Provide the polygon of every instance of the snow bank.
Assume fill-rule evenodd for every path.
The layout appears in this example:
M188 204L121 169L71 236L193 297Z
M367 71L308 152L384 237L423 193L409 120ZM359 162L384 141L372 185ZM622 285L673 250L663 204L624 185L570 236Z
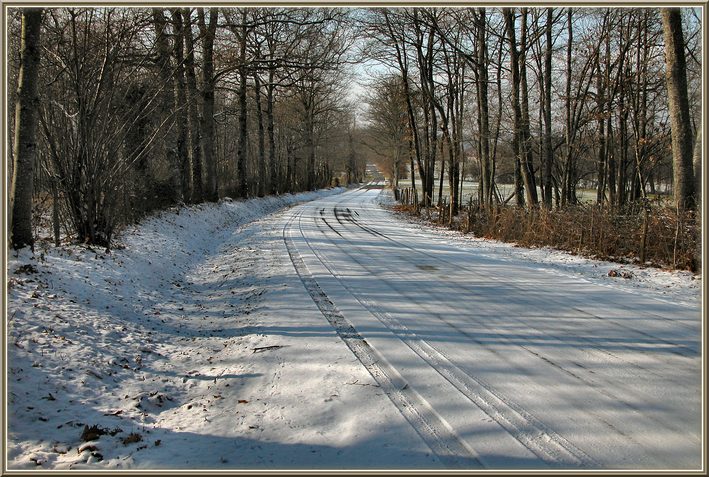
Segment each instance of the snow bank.
M226 285L221 295L234 296L233 301L219 300L219 317L209 315L209 290L239 274L239 265L260 252L254 247L239 251L239 242L227 243L243 226L286 206L342 192L343 188L241 201L224 200L217 204L202 204L164 211L125 231L118 238L118 247L110 253L78 245L55 248L46 245L34 255L26 249L10 256L8 267L7 379L8 387L8 465L12 468L79 468L98 464L111 468L131 467L136 450L160 447L161 439L147 437L165 412L193 404L195 380L204 396L209 382L197 378L201 370L194 361L208 359L202 355L226 346L219 318L227 315L227 310L238 308L245 317L249 312L248 298L252 288L247 282ZM235 253L227 270L216 252L227 245ZM203 287L197 278L214 281ZM184 346L205 337L199 346ZM159 458L152 465L170 465ZM189 295L184 291L191 286L195 291ZM169 451L182 453L184 446ZM195 269L205 272L196 278Z

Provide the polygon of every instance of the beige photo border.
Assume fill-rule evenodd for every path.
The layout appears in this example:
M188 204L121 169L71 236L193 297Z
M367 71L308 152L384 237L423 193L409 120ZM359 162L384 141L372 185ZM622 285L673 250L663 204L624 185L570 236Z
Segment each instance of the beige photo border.
M8 235L8 212L9 188L8 166L12 152L7 150L9 129L5 119L9 117L7 65L7 12L8 8L41 7L146 7L159 6L167 8L177 6L226 7L329 7L352 8L397 7L500 7L505 6L546 7L609 7L610 1L565 2L541 0L476 2L460 0L442 0L438 2L429 0L389 1L366 0L294 1L251 1L237 2L181 1L159 2L137 1L80 1L68 2L59 0L39 2L18 0L12 1L0 0L2 25L0 44L3 53L2 70L2 91L0 98L3 114L2 121L3 127L0 154L2 161L0 192L3 198L1 209L3 247L0 256L2 267L2 329L0 333L2 340L0 399L2 403L2 463L0 475L139 475L318 475L378 475L383 474L406 475L469 475L474 474L497 475L672 475L707 475L707 399L707 309L706 305L707 287L707 270L706 266L707 238L705 227L707 223L707 188L709 173L709 162L707 158L707 58L709 1L660 1L624 0L619 3L613 3L613 8L636 7L649 7L656 8L668 6L694 8L701 8L702 52L702 101L701 122L703 142L702 147L702 185L701 228L702 260L701 283L702 289L701 312L702 322L701 367L702 451L701 470L696 471L650 470L619 470L607 471L585 470L568 471L564 470L505 471L427 470L258 470L189 470L158 469L154 470L80 470L66 471L44 470L8 470L7 463L8 416L7 411L7 359L8 355L7 336L7 269L9 252Z

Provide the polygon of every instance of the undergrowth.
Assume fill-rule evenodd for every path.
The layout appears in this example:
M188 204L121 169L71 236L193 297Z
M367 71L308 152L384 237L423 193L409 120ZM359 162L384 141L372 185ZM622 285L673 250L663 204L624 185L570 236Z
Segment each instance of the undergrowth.
M527 247L550 247L597 259L697 272L701 270L701 226L697 211L680 212L672 208L654 206L645 208L640 204L632 204L622 208L610 208L593 205L577 205L549 210L542 208L526 209L508 205L485 208L473 204L463 207L458 216L450 220L447 207L416 210L415 206L397 204L394 209L404 212L419 215L435 224L444 226L480 237L515 243Z

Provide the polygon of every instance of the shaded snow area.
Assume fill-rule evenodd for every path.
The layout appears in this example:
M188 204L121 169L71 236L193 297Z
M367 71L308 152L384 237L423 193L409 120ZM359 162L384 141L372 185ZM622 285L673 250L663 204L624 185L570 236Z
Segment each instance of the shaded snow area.
M448 469L594 469L617 470L701 469L703 463L702 388L703 328L698 296L693 305L679 304L671 292L657 300L657 282L645 281L649 286L627 287L633 279L596 277L581 266L568 267L562 260L520 255L511 247L461 239L404 221L377 205L382 186L373 185L295 207L285 240L308 290L331 323L397 407Z
M123 246L109 254L75 245L10 255L7 345L8 415L7 464L10 469L100 469L385 468L437 468L440 464L321 314L296 274L282 239L287 212L277 211L288 205L342 192L337 190L197 206L164 212L123 233L119 240Z
M291 469L697 469L703 461L701 280L695 275L593 260L550 249L527 249L461 234L411 220L387 209L393 199L380 183L353 190L335 189L302 194L186 207L165 211L122 233L112 253L77 245L10 253L8 274L7 369L7 467L13 470L82 469L286 470Z
M698 307L701 303L701 275L679 270L672 271L656 268L593 259L548 247L532 248L520 247L515 244L477 237L434 225L423 218L417 218L407 213L391 211L394 215L402 219L402 227L421 236L437 235L449 244L475 250L477 255L507 262L513 266L521 264L536 264L540 273L576 278L591 283L618 289L629 293L650 294L656 299L684 305ZM395 203L392 191L385 188L376 200L380 205L390 210Z

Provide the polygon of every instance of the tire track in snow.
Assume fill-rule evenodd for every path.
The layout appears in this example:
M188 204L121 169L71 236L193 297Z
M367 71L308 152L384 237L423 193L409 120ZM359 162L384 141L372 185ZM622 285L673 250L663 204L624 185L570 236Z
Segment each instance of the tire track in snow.
M382 310L375 304L347 286L340 277L320 254L310 247L318 259L351 295L366 309L376 317L429 365L493 420L499 424L510 434L549 466L567 466L600 467L596 461L563 437L548 427L519 405L501 396L487 383L466 373L449 360L445 355L415 333L390 314ZM367 269L357 258L330 239L333 244L361 266ZM339 215L335 207L336 220L344 227Z
M469 268L452 261L437 257L429 252L418 250L400 240L397 240L357 221L353 216L347 217L354 225L371 234L379 237L417 253L447 264L465 272L475 272ZM690 331L695 331L695 327L686 324L682 321L670 318L657 313L651 313L653 319L667 322ZM606 284L592 282L588 282L596 286L613 289L613 290L634 295L639 295L638 291L632 290L614 288ZM635 330L622 324L611 318L603 317L592 315L594 318L611 323L619 327L629 330ZM694 354L699 353L699 349L689 348L683 345L664 340L668 344L678 347L687 349ZM663 303L675 305L676 303L657 297L652 297L650 299ZM650 334L645 334L655 339L663 340L663 338ZM578 280L578 277L558 272L558 273ZM509 262L509 258L495 258L498 260ZM591 315L590 313L582 310L577 310L587 315ZM617 306L623 307L623 303L616 303ZM682 306L687 308L690 305L680 304ZM681 356L688 357L681 353L675 353ZM494 276L490 278L498 280ZM518 288L514 285L510 285L516 288Z
M632 412L640 412L638 408L613 394L592 380L586 379L576 374L564 367L535 352L526 346L518 344L519 347L541 359L559 370L588 385L605 396L619 402L626 407ZM447 320L439 313L433 310L429 309L427 305L418 301L418 296L407 295L406 292L395 287L390 284L386 284L396 292L405 296L420 306L434 316L480 345L485 347L485 344L481 342L464 330ZM390 238L379 232L359 224L346 214L342 214L343 218L348 219L354 225L366 232L370 234L384 238L395 244L400 245L418 253L428 256L432 254L414 249L407 245ZM595 412L591 412L596 418L611 430L642 447L634 438L615 426L610 418L604 417ZM331 243L351 259L368 271L372 272L367 265L361 262L355 254L339 245L330 238ZM651 416L651 419L655 421L663 427L669 432L682 433L682 431L672 424ZM501 339L506 342L508 341L505 337L497 333L484 323L477 321L474 322L495 334ZM339 218L339 214L336 214L339 224L347 230L346 225ZM465 291L465 287L453 283L450 285ZM353 246L358 249L350 240L346 239ZM393 272L400 276L404 278L403 274ZM522 325L527 323L518 320ZM459 264L457 268L463 268ZM348 289L349 292L354 295L352 291ZM345 200L341 199L338 204ZM648 455L649 459L654 457ZM348 287L341 282L347 289ZM323 229L319 230L324 233ZM426 293L425 289L422 293ZM444 307L448 306L443 304Z
M392 238L368 226L362 224L351 216L344 215L345 219L369 234L382 238L398 246L406 248L413 252L439 261L464 272L473 273L477 272L457 263L435 256L428 252L416 249L401 241ZM692 354L698 353L699 351L640 330L625 325L611 318L604 318L572 306L571 309L582 315L617 327L666 344L678 348L684 348ZM608 355L642 371L656 375L658 374L649 369L632 361L627 360L599 347L592 339L573 335L564 331L563 336L571 336L586 343L588 347L600 353ZM671 363L639 349L638 351L649 356L666 366L677 366L677 363ZM693 357L676 350L669 350L673 355L685 359ZM665 317L655 317L665 321L672 322L686 328L681 322L674 321ZM517 285L505 282L506 286L522 291ZM468 291L465 286L451 284L460 290ZM625 345L620 344L619 347L631 351L636 351ZM531 326L538 331L542 330L527 323L515 320L527 326ZM500 282L500 278L490 275L490 279ZM511 301L516 301L512 293ZM558 335L553 337L560 338Z
M681 348L689 351L690 355L674 349L667 350L672 354L683 359L693 359L693 355L700 351L643 331L635 327L630 327L610 318L601 317L573 306L570 308L580 315L597 320L604 323L609 323L620 328L677 348ZM476 273L475 271L456 263L442 258L438 258L428 252L416 249L398 240L392 238L368 226L362 224L350 215L343 215L346 220L369 234L383 238L398 246L406 248L415 253L438 260L465 272ZM562 340L566 337L571 337L586 344L590 350L609 356L637 369L661 377L665 377L646 367L602 349L593 339L577 335L570 331L562 331L561 334L547 335ZM636 351L647 355L666 366L678 366L677 362L671 363L657 357L653 354L643 350L637 350L623 344L617 344L618 347L632 352ZM520 320L515 320L516 322L547 334L547 330L535 326L528 322ZM469 291L466 286L451 282L450 285L459 290L465 292ZM508 286L524 292L523 289L512 283L504 282ZM682 325L681 322L674 321L665 317L662 320ZM511 294L509 301L518 302L515 294ZM490 276L492 280L499 282L503 281L500 277ZM340 225L346 226L340 221Z
M433 410L419 394L414 391L395 369L375 351L357 331L325 293L311 274L299 253L289 233L290 225L302 216L302 210L293 215L285 224L283 230L283 239L294 267L304 286L323 315L333 327L338 335L368 371L390 399L438 458L446 467L461 469L480 469L485 468L473 449L469 448L441 417Z
M526 345L516 343L517 346L560 371L585 384L602 395L619 403L635 414L642 412L636 406L619 397L592 379L583 377L550 359L536 352ZM407 292L387 283L390 288L413 302L418 304L420 308L428 311L430 315L435 317L482 347L486 348L486 345L468 332L448 320L439 312L440 308L436 310L431 309L426 302L420 302L420 295L414 296L407 294ZM591 412L596 418L610 429L627 439L641 446L633 437L617 427L610 416L605 417L596 412ZM679 434L683 434L683 429L674 423L650 415L651 419L668 431ZM352 260L357 263L364 269L371 272L370 268L353 254L330 239L332 243ZM512 343L509 339L497 332L484 322L477 320L472 320L479 326L487 330L504 342ZM377 231L372 231L355 222L351 223L371 234L386 237ZM509 319L538 330L543 331L527 322L510 317ZM453 287L465 291L466 288L455 283L449 283ZM613 380L616 387L627 389L623 384ZM699 436L691 436L693 440L700 442ZM440 306L444 308L451 308L446 304L441 302ZM406 275L391 271L404 279ZM396 240L388 238L392 243L399 244ZM359 248L350 241L346 239L355 248ZM417 250L405 245L401 245L415 251ZM426 289L419 292L426 295ZM340 225L346 228L345 224L340 221ZM428 253L418 251L422 254L429 255ZM497 354L494 350L490 351Z

